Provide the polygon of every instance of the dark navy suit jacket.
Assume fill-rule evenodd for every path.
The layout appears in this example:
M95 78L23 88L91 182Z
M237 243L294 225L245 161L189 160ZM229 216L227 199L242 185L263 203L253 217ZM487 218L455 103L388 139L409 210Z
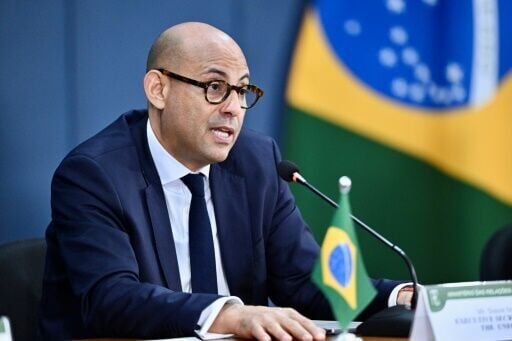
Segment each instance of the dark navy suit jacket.
M50 340L90 337L126 336L148 338L192 335L201 311L220 296L215 295L181 292L178 264L162 186L148 148L146 132L147 111L133 111L123 115L101 132L76 148L64 159L56 171L52 183L52 219L46 234L48 248L43 287L40 324L43 336ZM333 319L327 302L310 280L310 273L320 249L298 211L287 184L278 177L275 165L281 160L278 148L271 138L243 129L227 160L211 166L210 181L224 270L231 294L240 297L246 304L266 305L269 296L277 305L292 307L312 318ZM367 313L383 308L395 282L380 279L374 283L379 293Z

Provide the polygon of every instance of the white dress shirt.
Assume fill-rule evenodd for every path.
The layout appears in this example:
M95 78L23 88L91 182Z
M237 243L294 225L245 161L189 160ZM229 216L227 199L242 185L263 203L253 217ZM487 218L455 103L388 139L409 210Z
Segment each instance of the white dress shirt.
M228 296L215 301L203 311L198 322L202 329L197 333L204 338L208 338L207 331L226 302L243 304L239 298L230 295L222 264L217 232L217 228L209 181L210 165L201 168L198 172L192 172L165 150L156 137L148 119L147 128L147 134L149 149L159 175L164 194L175 246L182 292L192 292L191 283L191 274L189 250L189 213L192 196L189 190L181 180L182 177L190 173L200 173L204 175L204 181L205 199L212 232L215 258L218 295Z

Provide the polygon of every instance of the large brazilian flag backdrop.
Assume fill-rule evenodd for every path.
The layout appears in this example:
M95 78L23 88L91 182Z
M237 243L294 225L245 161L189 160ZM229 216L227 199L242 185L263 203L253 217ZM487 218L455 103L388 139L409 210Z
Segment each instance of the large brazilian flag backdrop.
M478 280L480 254L485 243L493 232L512 220L512 0L382 0L378 1L320 0L314 2L306 11L295 50L287 90L289 109L284 155L300 165L303 175L333 197L338 195L337 178L346 174L353 179L352 200L353 213L402 246L415 263L420 281L426 283ZM362 250L370 276L407 278L405 267L398 258L363 232L359 232ZM302 188L294 188L299 207L320 242L333 213L332 209Z

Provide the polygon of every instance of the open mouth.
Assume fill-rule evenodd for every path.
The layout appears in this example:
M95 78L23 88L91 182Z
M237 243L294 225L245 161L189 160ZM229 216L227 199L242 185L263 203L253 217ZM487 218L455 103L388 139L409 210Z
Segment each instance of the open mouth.
M211 129L212 132L215 138L221 142L223 142L228 143L232 141L234 133L234 129L228 127L222 126L224 127L216 127Z

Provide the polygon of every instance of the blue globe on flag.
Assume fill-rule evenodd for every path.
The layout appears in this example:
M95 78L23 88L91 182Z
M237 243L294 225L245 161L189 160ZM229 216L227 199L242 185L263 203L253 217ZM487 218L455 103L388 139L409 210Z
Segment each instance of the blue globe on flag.
M332 250L329 259L329 268L333 276L339 284L343 287L347 287L349 283L353 270L352 253L351 255L350 249L347 243L340 243Z
M445 112L447 109L486 104L491 99L512 65L512 56L508 55L509 49L502 48L510 37L507 24L512 8L512 2L491 0L476 1L406 0L386 0L374 2L342 0L338 1L318 0L316 4L324 32L334 53L357 79L381 95L396 102L426 109L433 114Z

